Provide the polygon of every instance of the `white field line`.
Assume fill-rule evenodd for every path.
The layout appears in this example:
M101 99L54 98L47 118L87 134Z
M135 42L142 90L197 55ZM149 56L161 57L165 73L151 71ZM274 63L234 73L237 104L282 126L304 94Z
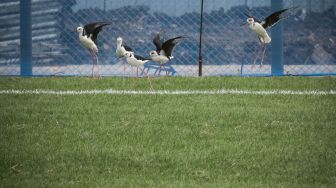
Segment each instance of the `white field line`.
M304 90L300 91L296 90L224 90L226 89L220 90L157 90L149 91L127 90L116 90L112 89L102 90L45 90L41 89L31 90L23 90L14 89L10 90L0 90L0 94L15 94L19 95L30 94L30 95L37 94L63 95L93 95L98 94L121 95L223 95L227 94L248 95L309 95L313 96L330 95L336 95L336 90L325 91L313 90Z

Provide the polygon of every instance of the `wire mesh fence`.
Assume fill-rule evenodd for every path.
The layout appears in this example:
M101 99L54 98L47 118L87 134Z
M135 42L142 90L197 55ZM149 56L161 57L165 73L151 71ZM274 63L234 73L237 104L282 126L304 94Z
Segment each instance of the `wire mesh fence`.
M94 1L84 0L32 0L32 75L76 75L83 76L91 74L92 61L89 52L79 42L78 35L75 31L76 27L92 22L101 21L107 21L113 23L103 29L98 38L99 58L99 71L101 75L126 76L134 76L130 67L125 64L125 59L117 58L115 54L117 37L122 37L127 45L132 47L137 55L148 57L150 51L156 49L152 41L156 33L160 32L165 39L177 36L185 36L181 43L177 45L173 53L174 59L166 63L172 75L193 76L198 76L198 66L201 12L201 1L191 0L98 0ZM204 0L203 33L203 75L207 76L226 75L272 75L272 45L267 46L263 65L254 64L255 55L260 47L258 39L254 33L245 25L247 17L244 13L248 12L261 19L272 13L271 0ZM336 2L332 0L283 0L283 7L297 7L289 12L288 18L282 21L283 27L282 37L283 43L283 74L294 75L329 75L336 74L336 21ZM20 0L1 0L0 5L0 75L20 75ZM157 67L151 61L147 67L152 75L161 67ZM273 33L269 30L270 35L274 39Z

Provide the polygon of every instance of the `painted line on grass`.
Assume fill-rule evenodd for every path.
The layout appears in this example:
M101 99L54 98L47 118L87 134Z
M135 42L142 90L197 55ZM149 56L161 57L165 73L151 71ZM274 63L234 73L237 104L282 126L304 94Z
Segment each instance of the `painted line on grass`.
M226 89L220 90L155 90L151 91L131 90L116 90L112 89L102 90L44 90L40 89L32 90L21 90L14 89L10 90L0 90L0 94L15 94L19 95L28 94L39 94L62 95L92 95L99 94L122 95L223 95L227 94L250 95L310 95L314 96L329 95L336 95L336 90L325 91L313 90L309 91L287 90L224 90Z

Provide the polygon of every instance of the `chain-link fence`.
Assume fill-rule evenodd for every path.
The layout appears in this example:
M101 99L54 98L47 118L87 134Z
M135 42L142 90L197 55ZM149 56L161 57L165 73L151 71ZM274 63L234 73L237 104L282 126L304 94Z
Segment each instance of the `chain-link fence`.
M32 75L90 75L92 66L91 54L80 44L75 27L97 21L108 21L113 24L104 28L98 37L99 59L99 71L101 75L132 76L131 68L124 69L125 60L116 57L115 53L117 37L122 37L127 45L132 47L136 54L146 57L155 47L152 41L155 34L161 32L165 39L177 36L187 36L174 50L174 59L166 64L172 75L197 76L199 71L199 48L201 13L201 0L94 0L32 0ZM271 44L267 46L264 63L260 66L253 63L260 46L257 36L246 26L241 25L247 21L244 13L248 12L261 19L272 13L272 0L204 0L203 33L203 44L202 48L203 60L202 73L207 76L222 75L272 75L272 55L275 51ZM283 38L283 74L296 75L329 75L336 74L336 0L283 0L283 7L297 7L289 11L288 18L282 21L283 27L282 36L271 36ZM25 47L20 48L20 0L1 0L0 5L0 75L21 75L20 53ZM150 62L147 69L158 69L154 62ZM267 31L272 35L271 30Z

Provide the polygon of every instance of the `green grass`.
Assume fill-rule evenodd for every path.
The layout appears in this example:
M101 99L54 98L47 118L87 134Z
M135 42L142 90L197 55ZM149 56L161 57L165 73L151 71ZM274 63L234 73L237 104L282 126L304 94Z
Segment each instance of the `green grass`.
M202 89L206 90L215 89L241 89L264 90L277 89L286 90L290 89L295 90L325 90L336 89L336 77L317 77L313 78L299 77L207 77L199 78L195 77L189 78L178 77L170 78L161 78L151 78L154 89L169 89L174 90L179 89L183 90L190 89ZM2 77L0 80L0 89L48 89L71 90L100 89L107 89L111 88L116 89L145 90L150 90L149 84L147 79L141 79L137 81L131 78L113 77L112 78L108 77L101 79L93 79L84 77L80 78L76 77L65 77L43 78L30 78Z
M7 187L233 187L336 187L336 96L256 95L85 95L78 96L50 95L20 95L0 94L0 187ZM156 78L152 80L155 89L242 89L265 90L277 89L294 90L336 90L336 77L308 78L297 77L263 78L214 77L212 78ZM0 90L9 89L51 89L55 90L116 89L149 90L147 79L134 80L119 78L106 78L95 80L85 78L0 78Z

